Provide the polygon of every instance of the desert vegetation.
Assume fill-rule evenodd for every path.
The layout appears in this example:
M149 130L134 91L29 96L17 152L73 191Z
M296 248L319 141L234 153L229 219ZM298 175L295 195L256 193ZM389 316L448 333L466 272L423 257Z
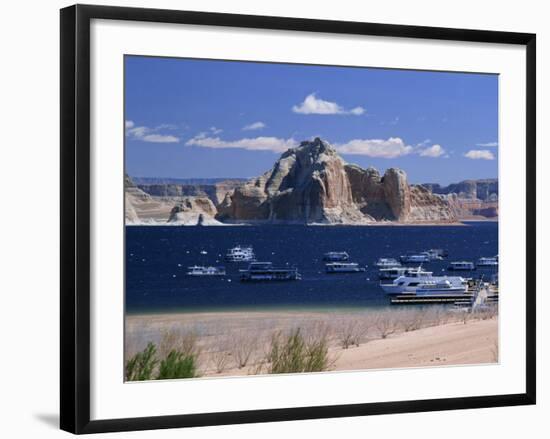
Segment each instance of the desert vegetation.
M143 381L161 379L193 378L208 376L318 372L333 370L336 362L345 352L364 346L368 350L369 343L375 340L384 340L423 329L446 324L467 325L471 322L495 319L499 315L496 307L472 313L467 311L451 311L447 308L433 306L402 309L382 309L377 311L353 312L297 313L271 314L267 317L224 314L224 319L211 315L203 321L172 323L172 327L151 323L130 328L126 342L125 363L125 380L130 381ZM488 347L493 362L498 358L498 345L495 340Z
M193 333L180 334L175 331L164 332L158 348L154 343L149 342L144 350L136 353L132 357L127 360L125 370L125 379L128 381L144 381L156 379L169 379L192 378L199 376L198 367L198 361L200 350L197 343L197 336Z

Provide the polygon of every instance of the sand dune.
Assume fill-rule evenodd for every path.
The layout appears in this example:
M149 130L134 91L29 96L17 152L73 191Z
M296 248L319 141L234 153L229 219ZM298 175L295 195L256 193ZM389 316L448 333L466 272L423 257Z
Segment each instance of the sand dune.
M445 365L492 363L497 361L498 319L491 319L464 323L460 322L441 325L398 334L385 339L374 340L355 348L342 350L335 367L336 370L413 367Z

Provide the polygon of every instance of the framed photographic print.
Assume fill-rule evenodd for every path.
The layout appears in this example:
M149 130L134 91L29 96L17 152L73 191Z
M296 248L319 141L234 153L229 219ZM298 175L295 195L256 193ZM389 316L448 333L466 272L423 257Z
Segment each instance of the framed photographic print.
M61 427L70 432L85 433L535 404L535 34L161 10L77 5L61 10Z

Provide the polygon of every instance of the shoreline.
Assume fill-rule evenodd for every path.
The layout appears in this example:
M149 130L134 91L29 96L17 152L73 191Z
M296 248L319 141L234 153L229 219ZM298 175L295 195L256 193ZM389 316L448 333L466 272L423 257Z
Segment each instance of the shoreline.
M494 363L498 361L498 314L470 316L449 312L437 307L425 309L412 309L308 311L298 310L272 311L240 311L145 314L127 315L125 319L125 355L127 359L145 347L148 342L153 342L166 352L166 340L192 336L198 345L200 377L221 377L263 374L266 366L265 357L269 344L274 334L286 334L299 327L306 338L324 334L328 341L329 371L340 371ZM233 361L248 347L250 360L245 366L238 367ZM345 347L343 343L345 339L354 340ZM221 359L225 363L220 367Z
M282 223L264 222L234 223L204 224L190 224L170 222L147 222L137 223L125 222L125 226L130 227L160 227L164 226L171 227L219 227L274 226L286 226L293 225L308 227L405 227L409 226L418 227L428 227L435 226L440 227L469 226L468 223L483 222L499 223L498 219L470 219L453 222L412 222L408 223L400 222L382 221L378 222L354 224L355 223L313 223L307 224L296 222L286 222Z

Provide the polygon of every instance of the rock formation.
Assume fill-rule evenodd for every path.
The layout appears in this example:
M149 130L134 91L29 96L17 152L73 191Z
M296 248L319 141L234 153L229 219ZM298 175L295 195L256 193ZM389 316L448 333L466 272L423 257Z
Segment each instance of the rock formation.
M480 179L478 180L466 180L446 186L442 186L438 184L430 183L421 184L432 192L432 193L445 195L450 194L456 194L459 198L468 199L474 199L493 202L494 201L498 201L498 179Z
M312 141L302 142L299 147L290 149L283 154L270 171L236 188L231 195L227 195L218 207L218 218L223 221L257 221L344 224L362 224L377 221L416 222L421 221L446 222L455 220L445 200L423 188L410 186L407 181L406 173L399 169L389 168L382 178L375 168L362 169L358 166L346 164L331 145L317 137Z
M498 179L482 179L480 180L467 180L441 187L439 184L424 184L422 185L434 194L438 194L445 198L451 207L451 209L456 217L462 219L482 219L487 218L494 219L498 217Z
M170 223L182 225L216 225L220 223L214 219L217 212L216 208L212 202L208 197L184 197L172 208L168 222Z
M137 183L136 186L153 197L161 197L165 199L173 199L185 196L190 196L209 197L215 205L223 201L225 195L243 183L243 180L234 179L216 180L211 182L207 180L203 182L199 180L199 182L192 180L174 180L162 181L162 179L146 179L147 183Z
M312 142L303 142L299 147L290 149L283 153L272 169L261 176L235 189L230 197L226 197L220 206L219 218L227 220L260 220L274 222L327 223L361 222L365 219L353 202L351 187L345 168L345 163L331 146L317 138Z
M152 223L156 224L209 225L225 223L249 223L258 222L281 223L367 224L378 222L417 223L451 223L459 219L496 218L498 214L498 180L469 180L444 187L436 184L410 185L403 169L388 168L382 176L373 166L366 169L346 163L329 143L317 138L312 141L305 141L283 153L271 169L260 176L247 181L235 180L158 181L154 179L135 185L129 177L125 177L126 221L130 224Z
M160 199L156 199L143 191L136 186L128 175L125 175L124 188L125 186L125 218L126 224L144 224L160 222L164 223L168 220L172 208L171 204Z

